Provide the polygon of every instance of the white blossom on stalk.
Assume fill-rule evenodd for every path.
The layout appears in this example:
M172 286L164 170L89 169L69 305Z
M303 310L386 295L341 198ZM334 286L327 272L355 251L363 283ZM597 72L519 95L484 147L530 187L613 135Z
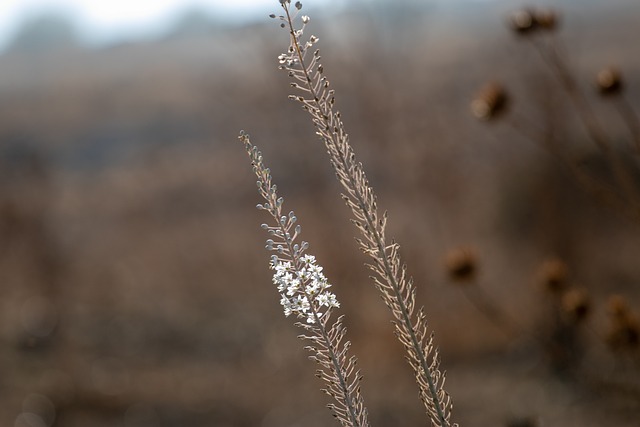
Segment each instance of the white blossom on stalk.
M264 165L261 152L250 142L249 136L241 131L240 139L244 144L258 179L257 184L259 192L266 202L257 205L258 209L268 211L273 221L272 225L262 223L262 228L268 232L270 236L265 245L266 249L276 253L271 256L270 267L273 272L272 282L277 288L285 316L294 315L307 321L296 324L306 332L300 338L312 344L306 347L311 353L310 358L320 365L317 375L327 385L323 390L334 401L328 405L343 427L368 427L367 413L360 390L360 373L356 366L356 357L349 355L350 342L345 339L346 329L342 323L342 316L332 320L332 309L341 307L335 295L328 290L331 286L314 256L305 253L309 245L303 241L297 242L302 230L293 211L283 216L283 199L277 195L277 186L272 183L271 171ZM284 0L285 7L291 0Z
M326 290L331 286L322 272L322 267L315 264L315 257L311 255L305 255L299 258L298 266L294 267L291 262L278 260L270 265L274 272L273 281L282 297L280 301L286 316L295 314L299 317L307 317L307 323L315 323L314 312L321 318L322 313L321 308L340 307L335 295Z

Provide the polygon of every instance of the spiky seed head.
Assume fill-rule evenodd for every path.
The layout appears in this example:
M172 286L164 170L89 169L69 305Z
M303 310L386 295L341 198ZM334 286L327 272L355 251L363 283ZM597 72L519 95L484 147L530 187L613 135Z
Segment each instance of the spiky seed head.
M576 288L570 290L563 294L561 302L561 306L563 310L573 321L578 322L586 319L591 310L591 306L589 294L586 290Z
M476 277L478 268L478 261L475 253L476 252L469 248L457 248L448 253L445 258L445 267L450 280L455 283L469 283L474 281Z
M506 111L508 104L508 96L506 91L502 85L492 81L481 88L471 103L471 110L473 115L478 119L488 121L496 118L502 113Z
M624 85L620 71L616 68L612 67L607 67L599 72L596 77L596 83L598 90L600 94L605 96L610 95L614 95L619 94L622 90Z
M568 287L569 271L567 266L560 258L553 258L544 262L540 267L538 273L538 279L541 289L549 293L557 295L561 294Z

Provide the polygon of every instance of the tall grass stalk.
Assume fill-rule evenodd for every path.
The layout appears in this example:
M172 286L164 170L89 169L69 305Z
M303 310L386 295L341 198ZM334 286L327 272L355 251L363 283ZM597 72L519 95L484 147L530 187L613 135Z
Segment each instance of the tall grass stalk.
M338 180L344 189L343 198L353 214L353 222L362 235L358 241L360 249L372 259L368 266L373 274L372 279L392 314L396 335L405 348L419 387L419 394L433 426L452 427L450 419L452 404L450 397L443 388L445 379L444 373L440 371L438 351L434 343L433 333L429 332L423 308L416 311L416 296L412 278L407 276L405 265L401 261L398 244L386 236L387 213L379 214L375 193L366 176L361 163L357 161L339 113L334 107L335 103L334 91L329 88L329 82L325 76L318 49L311 51L319 39L313 35L303 41L304 30L310 18L302 15L299 29L294 22L302 6L299 1L292 7L290 0L279 0L285 15L279 16L283 27L289 28L290 44L287 52L278 57L281 69L287 71L292 80L291 86L298 91L298 95L292 95L291 99L299 101L311 117L317 133L324 143Z
M271 237L267 241L266 248L277 253L271 256L270 267L275 270L273 281L281 295L281 301L286 316L293 314L307 321L296 324L307 332L298 337L310 343L306 348L312 353L310 358L319 364L321 368L315 373L328 386L323 391L334 399L334 403L329 404L329 409L344 427L368 427L367 411L365 407L360 388L361 375L357 369L355 356L349 356L350 341L345 341L346 329L343 325L341 315L331 324L331 316L333 309L338 308L339 304L334 294L327 291L331 286L322 272L322 267L316 265L314 256L305 253L309 243L303 241L296 243L301 233L301 228L293 211L283 216L283 198L278 196L277 187L272 181L270 170L264 165L262 155L256 147L252 145L248 134L242 132L239 137L244 145L253 165L253 169L258 179L257 183L260 195L265 199L265 203L257 205L259 209L267 211L273 219L272 225L263 224L262 228L268 231Z

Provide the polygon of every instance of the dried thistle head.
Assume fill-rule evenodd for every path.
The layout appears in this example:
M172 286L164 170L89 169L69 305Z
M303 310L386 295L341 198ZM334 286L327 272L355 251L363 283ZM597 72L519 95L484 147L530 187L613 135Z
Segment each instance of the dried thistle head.
M614 322L611 327L607 335L606 340L611 349L615 351L634 351L640 349L640 324L634 319L629 319L624 322Z
M628 303L624 297L616 294L610 296L607 302L607 310L610 316L615 319L621 319L628 318L631 314L631 312Z
M516 34L523 35L527 35L532 33L538 27L538 23L536 19L536 16L533 10L527 8L525 9L521 9L511 13L508 19L509 26Z
M561 294L568 287L569 271L567 266L560 258L555 258L545 261L540 267L538 273L538 280L541 288L546 292L557 295Z
M471 110L474 116L479 119L488 121L497 117L507 109L509 99L506 91L502 85L495 82L491 82L482 87L478 92L471 103Z
M637 350L640 346L640 324L637 322L627 322L625 323L618 323L613 325L607 336L607 344L615 351L632 351Z
M452 282L459 283L469 283L474 281L477 275L478 265L477 257L474 251L468 248L457 248L448 253L445 258L445 265L447 273Z
M606 338L607 343L613 351L632 351L640 348L640 323L636 317L631 311L625 298L619 295L614 295L609 298L607 305L608 312L611 317L611 324L608 332Z
M632 352L640 349L640 323L634 319L628 319L623 322L613 322L606 336L606 342L613 352Z
M599 93L604 96L613 95L619 94L622 90L624 85L620 71L616 68L612 67L609 67L602 70L597 74L596 79L596 83Z
M562 309L573 321L578 322L585 320L591 311L591 304L589 295L587 291L583 289L575 288L564 293L561 300L561 305Z
M544 9L540 10L537 10L534 15L535 24L542 30L550 31L551 32L557 29L559 25L559 15L555 10L551 9Z

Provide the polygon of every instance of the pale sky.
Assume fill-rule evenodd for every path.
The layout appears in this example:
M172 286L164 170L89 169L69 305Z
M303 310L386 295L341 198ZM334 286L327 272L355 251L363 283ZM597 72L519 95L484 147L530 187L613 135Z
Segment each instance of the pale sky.
M277 12L279 5L277 0L0 0L0 49L2 49L21 22L28 17L44 10L58 10L67 11L78 23L83 36L96 43L107 41L121 34L140 35L149 34L158 31L180 11L190 6L198 6L219 14L224 14L227 19L236 20L249 16L266 16L270 13ZM315 5L327 0L312 0Z
M62 11L73 18L84 40L92 44L97 45L124 38L140 36L154 36L162 33L166 26L176 19L179 13L190 7L199 7L225 19L232 21L240 21L253 18L265 18L271 13L277 13L280 7L278 0L0 0L0 51L5 48L11 37L22 22L31 16L35 16L45 11ZM330 2L331 6L346 5L350 0L301 0L307 6L321 6ZM450 2L454 0L412 0L417 2L424 1L433 1ZM470 1L490 1L488 0L466 0Z

